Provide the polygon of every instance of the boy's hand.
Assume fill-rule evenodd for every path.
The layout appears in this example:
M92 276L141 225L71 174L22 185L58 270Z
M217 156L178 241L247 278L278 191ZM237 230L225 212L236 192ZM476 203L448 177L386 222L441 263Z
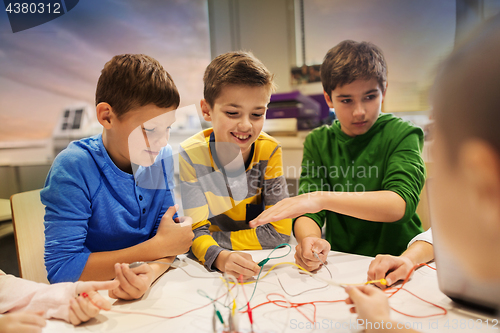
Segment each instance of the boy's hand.
M350 310L351 313L357 313L359 318L365 322L378 323L390 321L390 309L386 294L375 286L368 285L353 287L348 285L345 289L349 296L345 301L348 304L355 304Z
M31 313L33 312L17 312L15 313L9 313L4 315L0 317L0 332L5 333L35 333L42 332L42 327L46 326L46 322L43 316L43 312Z
M153 270L147 263L131 269L129 268L128 264L122 264L116 263L115 268L116 278L114 279L119 281L119 286L109 291L109 297L117 299L131 300L141 298L153 282L154 274Z
M257 265L253 260L251 255L243 252L239 252L221 251L218 256L214 263L217 268L221 271L226 273L232 275L237 278L242 275L243 279L248 279L258 274L260 270L260 266Z
M289 218L294 218L309 213L315 213L320 211L323 209L321 205L321 192L312 192L289 198L287 198L282 200L273 206L267 209L256 218L249 222L250 227L254 228L261 225Z
M377 255L373 261L370 264L368 271L368 281L381 279L385 278L387 282L387 286L383 286L377 283L377 286L384 288L391 285L399 280L405 279L408 274L412 269L414 265L412 261L408 258L404 256L381 255Z
M313 271L318 269L323 264L320 262L326 262L328 254L331 248L330 243L323 239L315 237L306 237L296 246L295 259L296 263L300 266L304 268L309 271ZM317 254L322 261L318 260L313 252Z
M174 222L173 217L179 206L175 205L167 210L163 216L158 227L157 233L154 238L157 240L158 252L156 256L160 258L179 255L187 252L191 246L194 236L192 229L192 219L189 217L180 217L175 220L178 224Z

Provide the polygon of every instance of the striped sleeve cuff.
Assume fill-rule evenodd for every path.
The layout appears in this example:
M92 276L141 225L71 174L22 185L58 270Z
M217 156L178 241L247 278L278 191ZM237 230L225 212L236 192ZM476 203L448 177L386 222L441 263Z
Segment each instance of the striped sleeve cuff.
M205 267L210 271L217 271L216 267L212 267L215 261L218 256L223 250L224 249L220 247L215 245L211 245L208 249L205 255Z

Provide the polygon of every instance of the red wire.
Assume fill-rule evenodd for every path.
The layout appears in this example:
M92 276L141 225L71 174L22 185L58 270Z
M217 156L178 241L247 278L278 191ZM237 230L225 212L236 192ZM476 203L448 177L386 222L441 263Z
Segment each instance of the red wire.
M317 313L316 303L329 303L342 302L345 300L321 301L315 301L299 303L294 303L287 300L282 294L275 293L271 293L265 296L269 301L257 305L251 308L252 311L261 306L268 304L273 304L280 307L285 308L294 308L306 318L310 322L316 322L316 311ZM306 305L312 305L314 309L313 312L313 321L298 308ZM273 300L269 298L273 295L283 297L283 300ZM286 303L288 305L282 305L282 303ZM242 311L243 313L248 311Z
M252 308L247 300L247 310L240 312L243 313L248 313L249 315L250 322L252 322L252 311L259 307L269 304L273 304L283 308L294 308L310 322L312 323L316 322L316 317L317 309L316 304L321 303L329 303L344 302L345 299L329 301L315 301L299 303L294 303L287 300L283 295L276 293L271 293L265 296L268 301L259 304L253 307ZM443 307L425 300L414 294L408 290L403 288L404 286L409 280L413 271L422 266L426 266L434 270L437 270L435 268L424 263L425 264L420 264L413 267L399 287L392 287L385 289L385 292L392 292L388 297L389 299L401 290L405 291L420 300L442 310L444 312L435 314L423 316L416 316L404 313L391 307L392 310L402 315L414 318L429 318L434 316L445 315L447 314L447 310ZM167 319L172 319L177 318L189 313L204 308L214 303L212 302L207 304L180 314L175 316L164 316L140 312L116 310L108 310L106 311L128 314L136 314L145 315ZM313 321L299 309L301 307L306 305L313 305ZM80 294L85 298L88 298L93 305L102 310L105 310L94 303L87 293ZM273 295L284 298L274 300L269 297ZM227 293L214 300L214 301L224 297ZM232 288L236 287L235 283ZM288 305L283 305L284 303Z
M433 306L442 310L444 312L425 316L417 316L409 314L404 313L392 307L390 308L394 311L405 316L415 318L429 318L434 316L445 315L447 314L447 310L443 307L433 303L425 300L414 294L408 290L403 288L404 286L409 280L413 272L419 267L426 266L434 270L437 269L425 263L420 263L422 264L415 265L410 271L402 283L399 287L392 287L385 289L385 293L386 291L393 292L387 297L390 298L401 290L403 290L407 292L418 299Z
M249 317L250 324L253 325L253 321L252 310L250 306L249 301L244 288L243 279L243 277L240 273L239 279L241 286L241 288L243 291L244 296L246 301L248 317Z
M313 323L316 322L316 304L321 303L330 303L341 302L345 301L344 299L340 300L326 301L316 301L300 303L293 303L287 300L283 295L275 293L270 293L265 297L269 300L255 306L250 310L254 310L259 307L268 304L273 304L285 308L294 308L305 317L308 321ZM416 316L409 314L404 313L391 307L392 310L402 315L414 318L429 318L434 316L445 315L447 314L447 310L443 307L433 303L425 300L409 291L409 290L403 288L404 286L409 280L413 271L422 266L427 266L432 269L436 270L435 268L429 265L424 263L425 264L420 264L413 267L404 280L401 286L388 288L385 291L393 292L387 297L389 298L401 290L403 290L407 292L418 299L442 310L444 312L430 315L422 316ZM313 314L313 322L298 308L305 305L313 305L314 309ZM282 296L284 300L272 300L268 297L272 295ZM290 306L284 306L279 303L286 303Z
M407 292L418 299L424 302L432 305L444 311L442 312L444 313L438 313L430 315L422 316L418 316L407 314L404 313L391 307L392 310L403 315L414 318L429 318L435 316L445 315L447 314L447 310L443 307L423 299L406 289L400 289Z

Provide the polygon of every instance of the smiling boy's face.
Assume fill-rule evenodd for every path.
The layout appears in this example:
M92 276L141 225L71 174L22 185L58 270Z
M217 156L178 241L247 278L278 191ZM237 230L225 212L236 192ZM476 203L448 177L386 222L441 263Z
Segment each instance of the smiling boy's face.
M336 87L330 94L324 93L328 106L335 109L335 113L341 125L341 130L349 136L353 137L364 134L371 128L376 121L381 110L381 106L384 98L386 89L383 92L376 78L370 80L356 80L351 83Z
M222 89L220 95L216 98L212 107L204 100L200 101L204 120L212 122L216 142L226 142L236 144L241 150L244 161L248 160L252 145L261 133L264 124L265 116L271 93L269 87L263 86L228 85Z

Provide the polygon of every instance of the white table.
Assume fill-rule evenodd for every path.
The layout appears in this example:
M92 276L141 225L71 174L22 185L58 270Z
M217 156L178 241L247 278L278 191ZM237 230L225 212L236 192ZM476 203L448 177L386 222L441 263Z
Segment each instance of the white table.
M209 273L197 262L187 259L187 266L182 268L197 278L192 278L179 268L170 270L157 281L143 299L131 302L115 301L113 309L148 312L165 316L173 316L211 302L197 293L198 288L214 298L222 282L218 273ZM63 322L54 320L49 321L43 332L212 332L213 305L204 308L175 319L165 319L135 314L125 314L102 311L98 317L76 328ZM343 302L317 305L316 329L295 309L285 309L272 304L261 306L253 311L255 332L324 332L328 331L343 332L361 332L360 328L356 329L356 315L349 313L349 307ZM483 315L479 317L461 312L438 288L436 272L424 266L416 272L411 280L405 287L424 299L448 308L448 315L422 319L411 318L392 312L392 319L412 326L424 332L456 332L499 331L491 328L486 329L486 319L492 319ZM251 302L252 307L266 301L266 295L273 292L283 294L292 302L305 302L323 300L342 300L346 298L346 294L342 288L330 286L321 290L311 291L295 297L286 296L278 281L278 277L288 293L295 294L324 284L288 265L282 265L273 270L270 274L258 283L255 295ZM328 259L328 267L332 273L335 281L346 283L366 282L366 272L372 258L336 252L330 252ZM439 312L439 310L415 298L403 290L390 299L390 304L399 310L414 315L427 315ZM483 329L460 329L460 319L465 322L479 319L484 322ZM240 314L240 332L249 332L250 325L247 314ZM293 252L285 258L269 261L264 267L264 273L274 264L285 261L293 261ZM255 261L263 260L270 251L250 251ZM312 317L312 305L300 308L307 316ZM317 274L325 278L330 276L323 267ZM253 288L253 284L244 286L249 298ZM241 293L236 297L240 305L244 305L244 297ZM287 249L279 249L273 254L280 255L286 253ZM225 320L228 311L218 304ZM221 323L218 323L218 332L222 331ZM455 322L459 329L451 329Z

